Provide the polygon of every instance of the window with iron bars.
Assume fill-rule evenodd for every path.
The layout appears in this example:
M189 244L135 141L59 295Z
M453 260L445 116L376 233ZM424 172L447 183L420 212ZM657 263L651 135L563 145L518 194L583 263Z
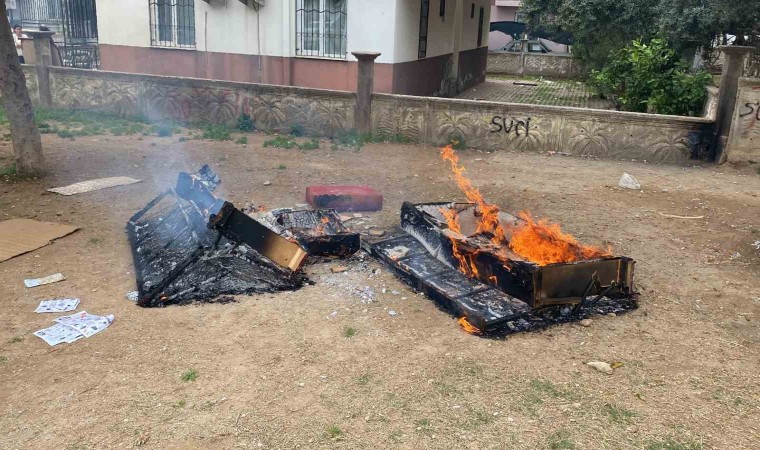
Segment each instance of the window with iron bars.
M195 23L194 0L149 0L150 20L151 46L175 48L195 48L196 43L195 36Z
M347 0L296 0L296 56L309 56L327 58L346 59L347 55Z

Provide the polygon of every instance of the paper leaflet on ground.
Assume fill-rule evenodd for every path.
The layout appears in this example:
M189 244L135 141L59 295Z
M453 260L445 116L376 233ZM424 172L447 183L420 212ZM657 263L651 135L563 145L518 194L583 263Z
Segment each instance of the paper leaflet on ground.
M49 328L42 329L32 334L42 339L52 347L61 343L71 343L83 337L83 334L71 327L57 323Z
M70 298L68 299L62 299L46 300L42 301L35 311L37 313L52 313L72 311L76 309L81 301L77 298Z
M86 337L90 337L95 334L107 328L114 320L114 315L100 316L90 314L84 311L67 316L60 317L55 319L55 322L71 327L77 330Z
M85 311L67 316L60 317L54 320L55 325L35 332L34 335L42 339L52 347L61 343L71 343L84 337L90 337L106 329L115 319L114 315L101 316L93 315Z
M27 288L31 288L40 286L65 280L65 278L60 272L55 274L44 277L35 279L25 279L24 283Z
M73 184L68 186L48 189L48 191L64 195L73 195L118 186L122 186L140 182L142 180L135 179L128 177L112 177L108 178L102 178Z

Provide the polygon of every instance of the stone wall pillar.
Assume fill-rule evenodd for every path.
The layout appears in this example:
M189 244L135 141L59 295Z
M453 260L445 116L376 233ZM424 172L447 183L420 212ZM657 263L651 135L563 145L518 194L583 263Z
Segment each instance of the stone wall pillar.
M716 120L714 132L713 146L715 153L715 161L719 164L725 163L728 155L725 151L734 113L738 91L738 82L743 70L745 56L755 48L747 46L719 46L718 49L724 54L724 60L718 96L716 114Z
M521 47L521 51L519 57L519 62L518 73L517 75L521 77L524 75L525 69L525 64L527 49L527 45L528 39L524 37L520 39Z
M52 64L51 43L52 37L56 33L51 31L24 31L33 40L34 46L34 61L27 61L36 65L40 106L48 108L52 106L52 99L50 85L49 68Z
M382 54L374 52L351 52L358 60L357 99L354 120L354 124L357 131L361 133L368 133L371 129L371 109L372 95L374 83L374 60Z

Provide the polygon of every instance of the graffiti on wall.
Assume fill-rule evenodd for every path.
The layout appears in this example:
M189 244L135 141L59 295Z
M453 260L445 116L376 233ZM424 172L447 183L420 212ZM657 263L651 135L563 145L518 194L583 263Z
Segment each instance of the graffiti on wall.
M501 116L497 115L492 117L490 133L503 133L508 134L513 133L517 136L523 135L528 136L530 131L530 124L531 118L529 117L523 120L519 119L510 118L506 116Z
M758 122L760 122L760 101L756 102L746 102L741 108L739 112L740 135L745 138L757 130L760 130L760 126L758 126Z

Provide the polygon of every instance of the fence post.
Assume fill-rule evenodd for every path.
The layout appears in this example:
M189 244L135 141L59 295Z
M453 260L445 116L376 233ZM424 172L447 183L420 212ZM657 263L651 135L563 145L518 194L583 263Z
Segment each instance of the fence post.
M715 161L719 164L725 164L727 157L726 147L735 109L738 90L738 82L743 70L745 56L755 48L747 46L731 46L718 46L723 53L724 59L717 102L716 119L714 131L713 146L715 153Z
M33 39L34 49L34 63L36 66L40 106L49 109L52 105L52 99L50 85L49 68L52 64L51 44L53 35L56 33L52 31L33 31L25 31L28 36Z
M351 52L358 59L357 96L354 120L356 130L360 133L368 133L371 129L371 109L372 95L374 80L374 60L382 54L375 52Z
M525 60L526 56L527 46L528 39L524 38L520 38L521 46L521 52L519 58L518 76L522 77L524 75L525 67Z

